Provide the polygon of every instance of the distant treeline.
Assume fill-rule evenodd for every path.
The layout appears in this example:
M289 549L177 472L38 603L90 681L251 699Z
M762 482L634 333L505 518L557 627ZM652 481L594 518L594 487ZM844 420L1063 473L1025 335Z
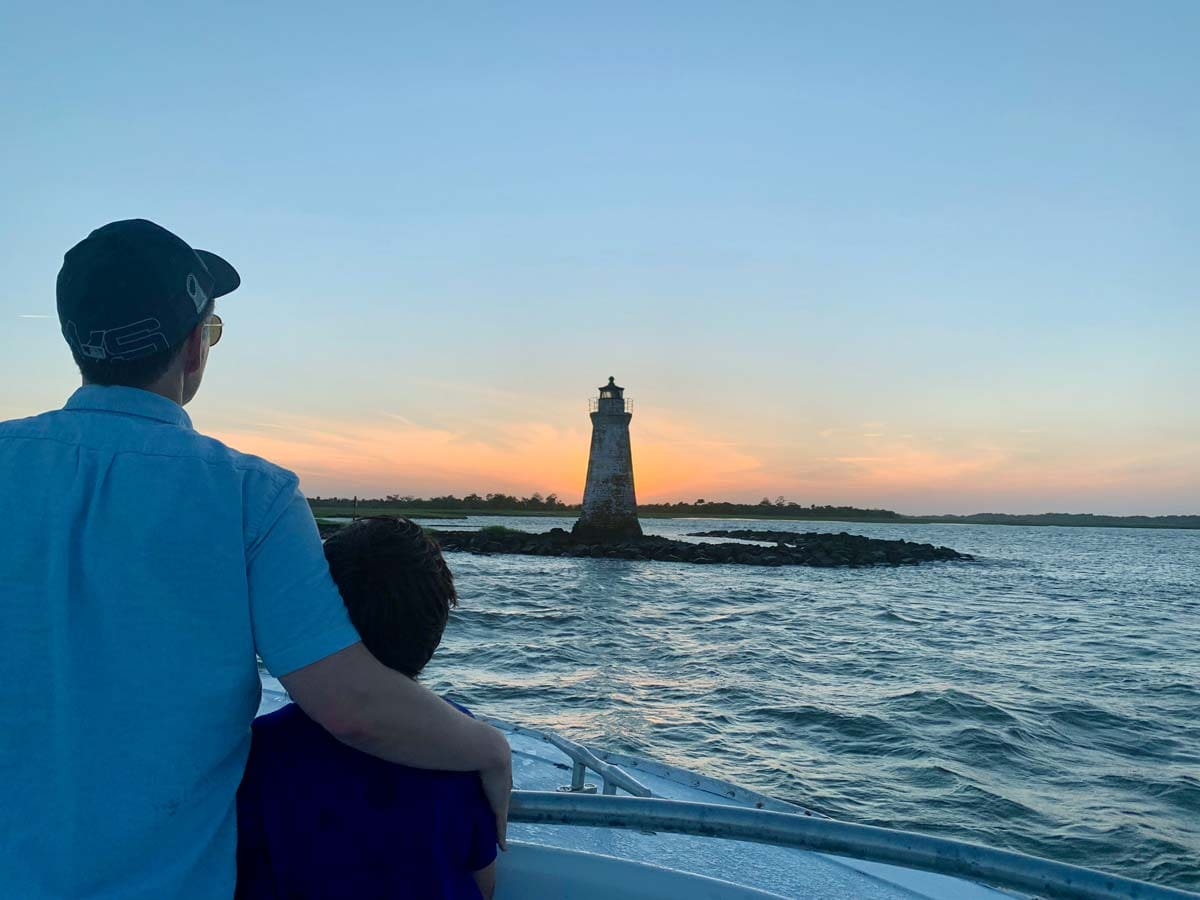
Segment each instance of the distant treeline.
M867 509L848 506L814 505L805 506L780 497L773 501L766 497L756 503L738 503L700 499L690 502L651 504L638 504L639 513L679 516L749 516L760 518L877 520L882 521L901 521L905 518L897 512L884 509Z
M968 515L948 515L913 517L902 517L906 520L927 523L953 523L1084 527L1170 528L1181 529L1200 529L1200 515L1134 516L1109 516L1086 514L1052 513L1019 515L996 513L983 513Z
M421 498L404 495L389 495L382 499L373 499L338 497L309 497L310 506L318 507L349 507L356 504L360 514L369 514L370 509L412 509L445 511L486 510L563 512L581 508L562 503L555 494L544 495L536 492L529 497L518 497L501 493L490 493L482 496L474 493L461 497L450 495Z
M1052 513L1019 515L998 513L916 516L904 515L891 510L827 505L803 505L778 497L774 500L765 497L757 503L738 503L698 499L690 502L639 504L639 514L651 517L737 517L878 522L901 524L937 523L1054 526L1200 529L1200 515L1136 516L1108 516L1088 514ZM577 515L582 505L564 503L555 495L535 492L529 498L499 493L437 496L426 498L403 495L389 495L384 498L312 497L309 502L319 515L370 514L374 511L398 514L405 510L467 514L471 512L546 514Z
M406 509L448 511L515 511L569 513L581 511L581 504L565 504L553 493L545 495L536 492L527 498L500 493L437 496L425 498L402 495L389 495L384 498L311 497L310 505L324 509L358 506L359 514L370 514L371 510L401 510ZM780 518L881 520L886 521L902 521L904 517L893 511L881 509L863 509L847 506L805 506L779 498L773 501L765 497L757 503L737 503L699 499L691 502L651 504L638 504L639 513L652 516L746 516Z

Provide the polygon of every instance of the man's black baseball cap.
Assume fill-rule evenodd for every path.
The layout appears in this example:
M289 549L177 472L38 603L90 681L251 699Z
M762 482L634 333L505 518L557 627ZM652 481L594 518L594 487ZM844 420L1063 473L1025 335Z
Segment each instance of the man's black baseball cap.
M66 253L57 281L57 309L64 336L78 356L99 360L130 361L178 346L200 321L208 301L234 291L240 284L240 276L228 262L209 251L195 250L176 235L156 224L142 219L115 221L96 230Z

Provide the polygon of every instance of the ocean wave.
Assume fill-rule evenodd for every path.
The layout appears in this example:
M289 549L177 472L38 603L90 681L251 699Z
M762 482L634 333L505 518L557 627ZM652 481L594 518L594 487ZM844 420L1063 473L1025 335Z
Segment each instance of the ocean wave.
M467 557L450 561L465 598L426 677L480 711L706 772L851 820L954 836L1184 887L1200 887L1200 672L1193 635L1200 632L1200 558L1191 544L1163 535L987 526L965 529L867 525L859 533L945 544L983 557L969 568L914 567L873 571L749 571L640 564L620 566L575 559ZM699 530L705 523L655 520L654 533Z
M886 706L890 714L922 717L939 721L956 722L972 721L996 725L1014 725L1020 722L1015 716L1000 706L970 692L955 688L910 690L887 697Z

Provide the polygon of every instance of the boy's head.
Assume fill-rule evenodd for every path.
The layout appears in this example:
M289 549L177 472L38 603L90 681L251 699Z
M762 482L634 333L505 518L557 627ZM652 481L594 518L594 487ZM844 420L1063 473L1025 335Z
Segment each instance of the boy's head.
M323 545L330 569L353 623L369 651L386 666L415 678L432 656L440 642L451 609L458 603L452 575L436 543L417 525L407 518L370 517L357 520L331 536Z

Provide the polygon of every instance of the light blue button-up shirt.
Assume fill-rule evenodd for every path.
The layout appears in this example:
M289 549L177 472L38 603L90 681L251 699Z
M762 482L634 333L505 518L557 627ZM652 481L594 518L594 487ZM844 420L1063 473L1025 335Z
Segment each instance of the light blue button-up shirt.
M0 754L0 896L26 898L230 898L235 881L235 794L243 771L260 690L256 651L273 674L284 675L358 641L328 571L314 520L292 473L197 433L182 408L161 396L131 388L84 386L59 411L0 424Z

